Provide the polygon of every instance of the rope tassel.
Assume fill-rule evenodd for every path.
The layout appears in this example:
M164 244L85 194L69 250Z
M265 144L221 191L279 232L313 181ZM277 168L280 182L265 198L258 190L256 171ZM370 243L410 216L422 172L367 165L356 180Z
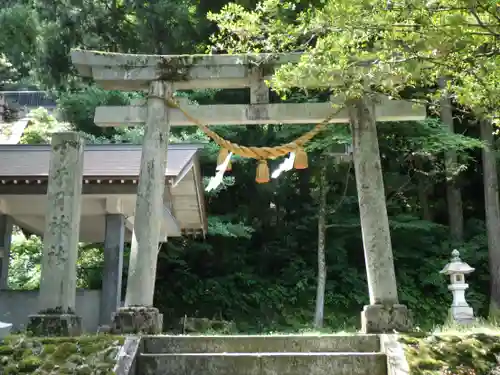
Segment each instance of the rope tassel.
M263 159L258 160L258 164L256 176L256 182L259 183L266 183L270 181L269 174L269 168L267 162L267 160Z
M308 168L308 156L304 149L302 148L298 148L295 153L296 154L295 156L294 163L293 165L295 169L304 169Z

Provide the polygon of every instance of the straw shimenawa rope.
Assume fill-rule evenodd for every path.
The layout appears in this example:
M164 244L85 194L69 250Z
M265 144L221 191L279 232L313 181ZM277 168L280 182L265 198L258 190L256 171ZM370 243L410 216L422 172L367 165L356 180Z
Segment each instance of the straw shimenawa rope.
M289 143L273 147L249 147L240 145L229 141L223 138L209 128L184 110L174 98L165 98L168 107L180 110L187 119L195 124L210 138L222 148L218 158L218 165L222 164L230 152L236 155L243 157L257 159L259 162L256 180L259 183L265 183L269 181L269 169L267 163L267 159L275 159L286 155L295 151L294 169L304 169L308 167L307 153L302 149L306 143L319 133L324 130L327 125L343 108L343 107L335 111L312 129L296 139ZM226 169L230 171L230 166Z

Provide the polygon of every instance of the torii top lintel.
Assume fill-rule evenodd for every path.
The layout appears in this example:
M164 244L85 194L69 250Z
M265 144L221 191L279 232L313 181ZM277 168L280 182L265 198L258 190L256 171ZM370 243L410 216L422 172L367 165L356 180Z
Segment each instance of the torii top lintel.
M113 53L75 49L71 51L71 60L82 76L93 78L102 88L129 91L146 89L150 81L161 80L172 82L175 90L218 88L239 88L250 87L255 78L255 68L260 67L263 80L269 78L273 72L273 68L282 64L298 62L300 58L300 53L279 54L273 55L265 54L223 55L149 55Z

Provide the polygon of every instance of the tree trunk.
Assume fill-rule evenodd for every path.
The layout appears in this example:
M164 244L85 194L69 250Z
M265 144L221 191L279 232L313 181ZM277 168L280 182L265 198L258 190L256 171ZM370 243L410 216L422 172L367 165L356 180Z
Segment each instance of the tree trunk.
M425 176L421 175L418 178L418 194L421 208L422 220L433 221L433 215L430 206L429 198L426 180Z
M482 151L483 178L484 184L485 206L485 212L488 243L491 294L490 295L490 317L494 319L500 318L500 207L498 193L498 184L497 169L494 145L493 130L491 122L484 120L480 124L481 139L486 143L486 147Z
M324 313L324 306L326 282L327 273L325 255L326 220L327 202L328 184L326 176L326 165L324 162L320 172L319 195L318 228L318 246L317 250L318 266L317 287L314 326L317 330L323 327Z
M446 191L450 233L453 239L458 242L463 242L463 229L464 225L463 214L463 207L460 187L456 187L456 180L453 175L453 170L457 164L457 156L455 151L450 151L445 154L446 182ZM451 102L448 96L443 94L440 101L441 107L441 121L448 126L450 132L454 132L454 127ZM440 85L443 90L446 86L446 79L440 79Z
M417 159L415 162L417 169L420 170L417 174L417 183L418 199L420 204L421 210L421 215L422 219L429 221L433 221L433 213L430 206L429 193L429 185L432 183L427 175L423 172L424 164L421 159Z

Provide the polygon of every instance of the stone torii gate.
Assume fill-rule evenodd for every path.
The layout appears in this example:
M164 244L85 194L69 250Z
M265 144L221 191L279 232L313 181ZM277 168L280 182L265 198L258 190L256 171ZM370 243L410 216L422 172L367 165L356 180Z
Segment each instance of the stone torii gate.
M130 261L125 307L116 314L115 327L125 331L159 332L161 319L157 309L153 308L153 297L158 249L158 207L162 206L163 177L170 126L194 125L179 110L168 107L165 98L171 97L176 90L244 88L250 88L250 105L191 105L180 103L183 109L206 125L217 124L268 124L291 123L307 124L320 122L332 112L332 103L291 103L269 104L269 89L265 82L279 65L300 60L300 54L282 54L272 58L264 55L191 55L171 56L119 54L92 51L72 50L71 59L81 75L93 78L104 90L147 91L147 100L127 107L101 107L96 109L95 122L101 126L131 126L146 124L135 215L136 219ZM399 305L376 129L376 121L397 121L425 119L425 109L404 101L392 101L383 96L377 105L371 98L363 98L351 103L346 110L340 112L329 122L336 123L351 123L353 131L353 154L358 192L370 301L362 313L362 327L365 332L389 332L395 329L401 331L407 330L411 324L406 306ZM265 65L257 66L254 61L265 60Z

